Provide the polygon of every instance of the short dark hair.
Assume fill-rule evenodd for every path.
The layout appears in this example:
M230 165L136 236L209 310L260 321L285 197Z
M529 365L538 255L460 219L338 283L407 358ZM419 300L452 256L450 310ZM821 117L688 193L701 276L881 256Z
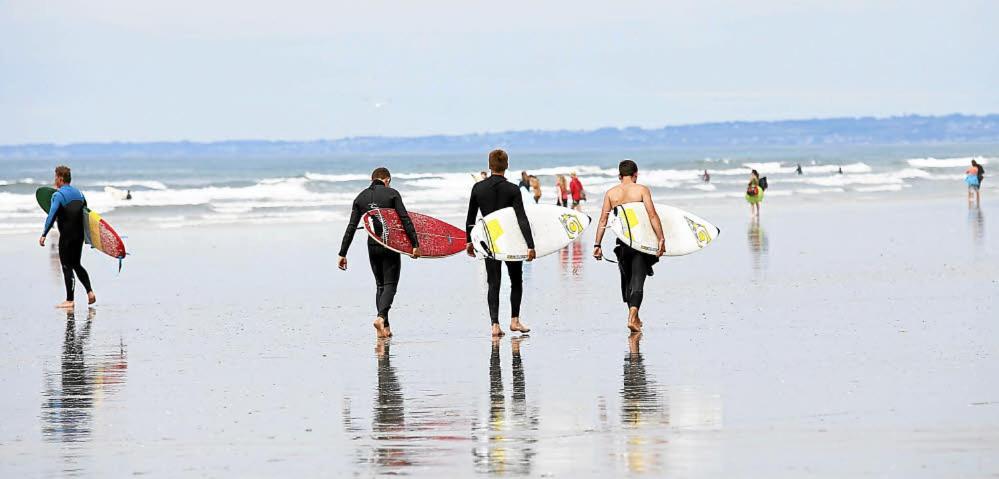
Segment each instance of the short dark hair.
M504 172L508 169L509 163L509 159L507 153L501 149L495 149L489 153L488 162L490 170L497 172Z
M60 178L61 178L63 182L69 184L72 180L71 170L68 166L60 165L55 168L55 175Z
M629 159L627 159L620 162L618 168L620 177L627 177L634 176L638 171L638 167L636 163Z
M389 170L384 167L379 167L374 169L371 175L371 180L380 180L391 179L391 175Z

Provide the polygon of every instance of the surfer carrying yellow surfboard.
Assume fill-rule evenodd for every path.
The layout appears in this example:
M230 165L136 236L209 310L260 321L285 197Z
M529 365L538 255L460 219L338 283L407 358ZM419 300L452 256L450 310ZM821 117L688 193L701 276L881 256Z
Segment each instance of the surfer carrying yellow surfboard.
M489 153L488 164L492 174L489 178L475 184L471 192L466 223L466 237L471 239L477 216L480 211L484 217L495 211L509 207L513 208L517 218L517 222L528 248L526 261L533 261L536 256L535 246L530 224L524 209L523 198L518 186L508 181L504 176L509 166L508 154L504 151L497 149ZM498 322L499 296L503 261L486 257L485 262L488 286L487 301L490 315L493 338L505 335ZM526 333L531 330L520 322L520 308L523 291L523 261L506 261L506 265L511 284L511 331ZM470 242L465 246L469 256L475 257L474 244Z
M74 299L75 287L74 272L86 289L88 297L88 304L94 304L96 300L87 271L81 265L82 250L84 242L84 211L86 200L83 194L70 184L72 179L70 167L61 165L55 168L54 187L58 190L52 196L49 210L39 242L40 246L45 247L46 236L56 222L60 233L58 248L61 266L63 271L66 291L66 300L55 307L71 310L75 305Z
M640 332L643 324L638 313L643 299L644 282L647 276L653 275L652 267L665 252L665 241L661 221L656 211L649 188L637 183L638 169L637 164L631 160L623 160L619 165L619 176L620 184L608 190L603 199L603 204L596 235L593 255L598 261L603 258L601 243L606 229L610 212L623 203L644 203L649 220L658 240L658 250L655 256L630 247L618 239L614 251L617 257L620 276L623 301L628 305L628 316L627 327L633 332Z
M416 231L398 191L390 187L391 175L387 168L378 167L371 174L371 185L360 193L353 202L352 211L339 253L338 266L342 271L347 269L347 252L363 215L370 210L378 208L392 208L397 212L406 234L414 248L411 256L418 259L421 255ZM369 237L368 242L369 261L376 281L376 299L377 315L373 323L378 338L392 337L388 314L393 302L400 276L401 266L400 254L385 247L373 239Z

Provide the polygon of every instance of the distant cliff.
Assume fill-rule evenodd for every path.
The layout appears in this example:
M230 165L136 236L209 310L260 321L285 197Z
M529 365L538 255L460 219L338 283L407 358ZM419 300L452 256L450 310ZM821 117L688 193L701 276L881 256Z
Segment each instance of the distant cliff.
M681 147L899 144L957 143L999 143L999 115L972 116L955 114L946 116L908 116L884 118L849 118L711 123L666 127L657 129L629 128L605 128L587 131L544 131L532 130L446 136L400 137L356 137L333 140L289 141L237 140L211 142L177 142L38 144L0 146L0 157L153 157L157 158L182 157L286 156L291 157L355 154L480 152L497 147L534 152L609 149L639 149Z

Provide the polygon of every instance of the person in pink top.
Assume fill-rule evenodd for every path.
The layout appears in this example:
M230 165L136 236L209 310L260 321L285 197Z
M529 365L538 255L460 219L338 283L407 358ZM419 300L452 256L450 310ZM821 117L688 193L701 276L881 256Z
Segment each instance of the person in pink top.
M976 205L980 204L980 188L983 177L984 169L973 159L971 162L971 166L966 171L966 176L965 180L968 185L968 199L969 205L972 201L973 196L974 197Z
M580 210L580 201L585 200L585 193L582 185L575 172L574 171L569 175L571 176L570 185L570 192L572 199L572 208L576 210Z

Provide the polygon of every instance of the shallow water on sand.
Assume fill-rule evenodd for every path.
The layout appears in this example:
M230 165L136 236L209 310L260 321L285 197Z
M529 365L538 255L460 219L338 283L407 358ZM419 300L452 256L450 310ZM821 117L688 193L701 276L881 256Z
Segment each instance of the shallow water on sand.
M0 330L0 476L345 476L404 475L446 477L482 475L607 477L629 475L784 477L814 476L987 477L999 471L999 385L989 379L999 374L999 328L994 321L999 271L991 220L999 202L968 211L962 203L937 202L765 208L760 222L720 209L701 213L721 226L723 235L705 253L663 260L647 283L642 336L627 333L614 265L592 261L590 243L579 243L525 267L525 320L535 331L491 341L486 335L484 270L470 258L407 262L391 319L396 338L377 341L369 324L374 293L360 239L353 245L348 273L334 270L331 247L339 241L340 227L258 227L136 231L130 239L133 252L119 277L110 259L84 254L101 302L70 315L50 309L62 289L58 266L32 236L3 238L0 253L9 265L0 274L5 289Z

